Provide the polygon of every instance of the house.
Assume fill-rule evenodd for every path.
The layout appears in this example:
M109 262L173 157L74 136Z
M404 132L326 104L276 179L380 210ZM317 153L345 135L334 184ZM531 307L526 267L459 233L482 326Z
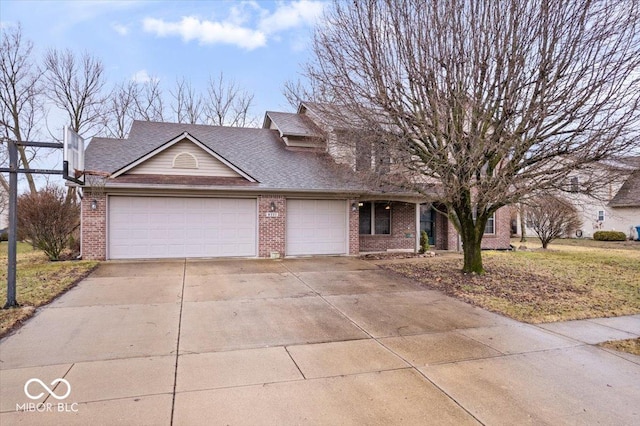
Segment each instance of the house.
M358 179L354 164L343 158L339 161L331 141L337 129L330 129L312 110L314 104L302 104L297 113L266 112L263 128L236 128L201 125L134 121L127 139L93 138L85 150L85 167L87 176L108 172L109 178L102 183L86 182L82 201L82 256L87 259L131 259L197 257L276 257L314 255L355 255L362 252L395 250L414 251L418 249L420 230L427 230L434 248L445 250L460 250L459 238L436 199L427 200L424 195L388 188L375 187ZM487 226L483 248L505 249L509 247L509 210L497 212Z
M0 185L0 230L8 228L8 209L9 211L8 203L9 195L7 191L4 186Z
M599 230L624 232L629 239L640 239L636 229L640 224L640 157L626 157L615 161L609 161L598 163L590 172L592 176L584 176L583 172L574 174L570 179L570 186L561 196L573 205L581 218L582 224L580 229L575 230L575 234L566 237L592 238L594 233ZM579 193L584 181L589 181L595 175L603 184L594 189L591 195ZM534 230L527 226L526 231L528 235L535 235Z

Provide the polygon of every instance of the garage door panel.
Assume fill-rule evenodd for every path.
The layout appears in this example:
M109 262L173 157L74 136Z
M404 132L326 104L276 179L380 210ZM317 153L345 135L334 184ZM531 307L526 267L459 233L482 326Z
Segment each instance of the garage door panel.
M256 256L256 199L179 198L173 197L139 197L111 196L109 200L109 257L113 259L138 258L205 257L228 256Z
M297 200L287 199L286 237L286 249L287 255L339 254L345 254L347 249L347 219L346 200Z

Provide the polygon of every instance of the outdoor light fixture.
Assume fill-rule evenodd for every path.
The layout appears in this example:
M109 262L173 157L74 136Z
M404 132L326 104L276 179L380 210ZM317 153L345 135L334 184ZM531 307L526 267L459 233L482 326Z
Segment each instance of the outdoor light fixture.
M355 202L353 202L351 206L351 210L355 212L358 208L358 204Z
M270 210L271 212L275 212L276 210L276 206L274 202L272 201L270 204Z
M98 203L96 199L93 199L91 202L91 206L90 204L91 210L96 210L98 207Z

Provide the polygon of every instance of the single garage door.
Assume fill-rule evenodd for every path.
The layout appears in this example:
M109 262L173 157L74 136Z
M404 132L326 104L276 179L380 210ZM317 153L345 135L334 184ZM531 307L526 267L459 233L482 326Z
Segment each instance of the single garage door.
M200 257L256 256L256 199L142 197L110 196L109 201L109 215L108 219L109 235L109 259Z
M346 200L297 200L287 199L286 232L286 255L343 254L347 253L347 219Z

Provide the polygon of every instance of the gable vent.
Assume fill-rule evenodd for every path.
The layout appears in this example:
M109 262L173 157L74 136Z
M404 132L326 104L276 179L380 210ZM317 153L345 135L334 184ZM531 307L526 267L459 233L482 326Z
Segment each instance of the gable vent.
M196 158L193 154L186 152L181 152L174 157L173 162L173 168L188 169L198 169L198 162Z

